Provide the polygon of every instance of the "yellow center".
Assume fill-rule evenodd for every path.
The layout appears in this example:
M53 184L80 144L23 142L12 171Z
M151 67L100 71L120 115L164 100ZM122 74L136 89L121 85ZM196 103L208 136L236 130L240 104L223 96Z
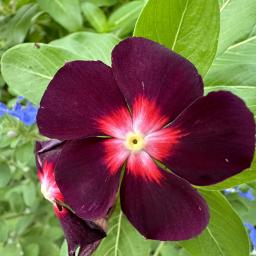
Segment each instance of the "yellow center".
M133 151L139 151L143 149L144 145L144 136L140 133L133 133L131 132L126 135L125 143L125 147L126 146L128 150Z

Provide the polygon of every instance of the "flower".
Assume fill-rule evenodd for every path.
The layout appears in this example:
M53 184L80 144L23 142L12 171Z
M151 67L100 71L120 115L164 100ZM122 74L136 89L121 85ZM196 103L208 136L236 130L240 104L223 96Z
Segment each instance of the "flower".
M256 249L256 230L255 226L249 223L245 223L244 225L248 228L249 232L249 236L253 247L254 252Z
M128 219L145 238L161 240L185 240L200 234L208 224L209 214L206 202L191 184L201 186L217 183L249 167L253 158L255 141L255 123L252 114L241 99L229 92L223 91L209 93L207 96L203 96L203 82L195 67L185 58L154 42L143 38L128 38L117 45L112 52L112 68L99 61L75 61L66 63L57 73L51 81L41 101L37 121L41 133L47 137L68 141L64 146L55 169L56 181L67 203L80 218L93 219L104 216L115 200L121 178L120 193L122 210Z
M255 200L255 198L252 192L252 189L250 189L245 192L241 191L239 187L233 187L235 188L225 189L224 192L225 194L236 193L238 193L240 196L241 197L245 199L247 199L251 201Z
M251 190L249 190L245 192L240 191L239 194L242 198L249 199L247 200L253 201L255 198Z
M18 99L15 105L12 109L10 109L4 104L0 102L0 117L4 115L4 114L8 114L17 118L21 121L26 125L28 126L33 125L36 121L37 109L38 111L37 107L33 106L30 102L26 102L26 105L24 106L21 105L21 101L25 98L21 97L18 97Z
M95 250L99 243L102 238L106 235L103 229L104 220L90 221L86 221L81 219L68 209L63 206L65 200L56 183L55 180L54 170L56 162L61 150L63 143L56 140L44 142L37 142L36 147L36 155L38 170L38 174L39 180L41 184L41 191L44 197L52 203L54 208L54 211L60 222L67 240L68 246L69 256L74 256L79 245L80 248L78 256L86 256L90 255Z

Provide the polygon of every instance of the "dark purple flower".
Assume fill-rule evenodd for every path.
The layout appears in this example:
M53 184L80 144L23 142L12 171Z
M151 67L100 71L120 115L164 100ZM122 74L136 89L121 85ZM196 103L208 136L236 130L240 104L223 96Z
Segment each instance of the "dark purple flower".
M58 161L55 172L58 185L65 198L65 202L82 218L91 220L104 216L115 200L119 186L122 169L125 165L125 172L120 186L121 208L129 220L146 238L162 240L179 240L188 239L199 234L208 224L209 214L206 202L190 184L202 186L217 183L249 167L253 158L255 141L255 125L253 116L241 99L229 92L223 91L210 93L203 97L203 82L195 67L187 60L166 48L152 41L141 38L129 38L117 45L112 52L112 69L99 61L76 61L67 63L59 70L50 83L42 99L37 119L40 132L45 136L68 141L64 146ZM172 172L166 171L165 164Z
M102 227L104 220L97 220L97 225L95 221L87 221L83 220L77 216L68 209L62 206L65 201L64 198L57 185L55 181L54 169L62 147L64 143L54 140L46 142L37 142L36 147L36 156L38 170L38 174L39 180L41 184L41 191L45 198L50 201L53 205L54 211L60 222L67 240L69 256L74 256L77 248L80 247L79 252L79 256L86 256L90 255L96 248L102 238L105 237L105 232Z

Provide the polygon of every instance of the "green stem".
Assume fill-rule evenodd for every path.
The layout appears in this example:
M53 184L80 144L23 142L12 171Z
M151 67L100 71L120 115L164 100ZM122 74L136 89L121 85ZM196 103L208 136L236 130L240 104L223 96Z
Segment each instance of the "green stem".
M164 242L160 242L158 245L158 246L155 251L153 255L154 256L158 256L164 244Z
M36 213L32 212L30 213L23 213L8 215L4 216L1 218L0 219L0 220L3 219L5 220L17 218L25 216L33 215Z

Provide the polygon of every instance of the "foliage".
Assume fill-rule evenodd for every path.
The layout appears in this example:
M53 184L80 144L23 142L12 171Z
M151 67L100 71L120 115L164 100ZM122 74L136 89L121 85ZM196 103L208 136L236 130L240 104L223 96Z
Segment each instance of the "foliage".
M256 28L256 0L247 0L246 6L243 0L146 0L78 0L52 1L38 0L0 0L0 52L1 62L0 85L0 101L6 103L10 109L14 106L17 96L22 96L38 106L42 95L53 75L67 61L78 59L89 60L100 60L110 65L110 52L122 38L133 35L150 38L181 54L195 64L203 77L205 84L205 93L216 90L229 90L242 97L256 117ZM27 126L15 117L5 114L0 120L0 255L53 256L66 255L66 245L63 241L63 234L50 206L41 196L37 178L33 153L35 140L40 138L36 126ZM225 194L228 202L219 191L235 186L245 193L251 190L255 197L256 166L254 161L250 169L219 184L201 188L200 192L207 200L211 213L211 221L208 227L201 235L194 239L177 243L148 241L144 239L129 223L121 212L118 204L110 219L108 235L103 241L95 253L96 256L105 255L124 256L128 255L179 256L203 256L207 255L240 256L249 256L248 236L242 222L256 225L255 213L256 209L255 201L240 196L238 190Z

